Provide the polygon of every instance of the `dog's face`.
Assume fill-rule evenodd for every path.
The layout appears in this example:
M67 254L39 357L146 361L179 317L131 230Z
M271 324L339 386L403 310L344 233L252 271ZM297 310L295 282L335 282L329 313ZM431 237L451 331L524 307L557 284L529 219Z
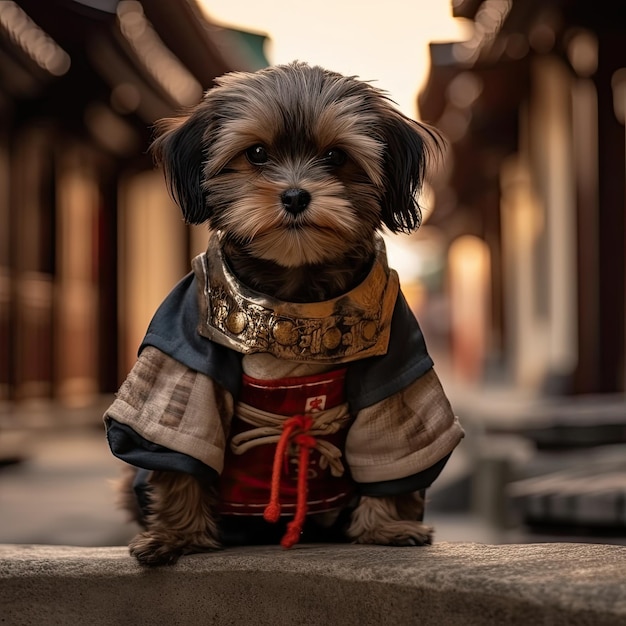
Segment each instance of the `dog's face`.
M403 116L381 91L364 82L300 62L251 73L225 74L187 117L161 121L159 134L153 146L157 161L163 165L171 192L189 223L199 224L208 221L212 229L220 229L229 242L254 257L288 268L332 263L342 257L372 254L374 233L385 224L392 232L410 231L418 227L422 216L416 199L423 181L428 147L437 143L433 131Z

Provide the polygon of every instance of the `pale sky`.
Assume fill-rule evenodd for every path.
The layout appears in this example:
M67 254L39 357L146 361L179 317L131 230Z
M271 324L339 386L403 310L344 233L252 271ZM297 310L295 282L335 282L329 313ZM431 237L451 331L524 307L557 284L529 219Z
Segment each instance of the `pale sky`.
M286 63L296 59L323 66L328 69L374 81L375 85L387 91L403 112L413 118L417 117L416 101L417 95L427 77L428 67L428 43L432 41L461 41L469 38L468 26L463 20L452 18L452 0L265 0L198 0L213 21L269 35L272 41L265 53L271 64Z

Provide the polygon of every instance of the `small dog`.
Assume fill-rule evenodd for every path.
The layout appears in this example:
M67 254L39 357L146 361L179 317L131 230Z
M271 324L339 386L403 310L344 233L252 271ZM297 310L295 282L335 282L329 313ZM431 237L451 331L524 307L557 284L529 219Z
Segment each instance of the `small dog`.
M368 83L299 62L255 72L225 74L188 115L160 122L152 151L163 168L168 186L188 224L208 223L212 235L207 253L194 259L192 272L176 286L153 318L137 362L105 417L112 452L132 466L120 487L123 505L145 529L130 542L130 551L142 565L172 564L183 554L214 550L223 545L277 541L290 548L299 540L411 545L431 544L433 529L423 524L423 496L464 434L433 370L419 327L400 291L396 273L388 268L379 231L410 232L420 227L421 211L417 201L429 157L440 148L437 132L400 114L385 94Z

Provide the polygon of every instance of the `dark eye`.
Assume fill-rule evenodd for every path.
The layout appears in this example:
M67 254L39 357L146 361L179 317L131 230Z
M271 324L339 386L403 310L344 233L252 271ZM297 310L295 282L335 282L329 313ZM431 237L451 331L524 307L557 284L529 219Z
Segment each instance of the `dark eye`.
M257 165L261 165L266 163L270 160L267 152L264 146L258 144L248 148L245 152L246 157L251 164Z
M330 165L334 167L338 167L342 165L346 162L347 156L345 152L337 148L331 148L325 152L324 157L324 161Z

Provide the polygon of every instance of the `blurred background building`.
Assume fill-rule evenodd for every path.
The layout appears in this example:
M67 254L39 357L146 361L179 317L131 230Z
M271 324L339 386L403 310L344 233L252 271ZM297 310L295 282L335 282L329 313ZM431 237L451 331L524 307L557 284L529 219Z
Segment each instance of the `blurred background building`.
M419 98L420 115L440 128L451 142L450 157L436 184L436 208L431 219L445 232L449 247L449 288L453 361L462 378L504 377L515 385L554 393L579 394L624 392L625 371L625 153L624 130L626 98L626 4L582 0L458 0L453 3L453 14L474 21L474 36L465 42L431 44L431 74Z
M505 525L515 516L530 528L605 538L612 533L626 538L625 265L626 162L625 157L626 4L580 0L454 0L453 15L473 21L473 37L461 42L431 43L431 73L418 99L421 117L437 126L449 140L449 156L433 182L434 209L426 227L437 230L446 278L439 285L447 313L443 330L449 351L452 380L479 390L468 404L461 393L458 405L471 436L471 488L473 504L488 517ZM499 394L505 387L514 393Z
M416 103L420 118L438 127L449 142L445 158L428 185L424 225L416 235L395 238L390 255L423 328L441 376L468 434L431 503L441 511L474 512L505 529L515 506L524 522L607 529L626 540L625 266L626 150L626 4L605 0L453 0L450 13L469 24L467 40L431 44L429 77L406 76L407 81L423 85ZM253 70L266 66L265 35L219 25L210 19L210 3L191 0L2 0L0 8L0 462L24 457L23 430L38 425L54 431L72 415L101 432L100 414L134 362L137 348L155 308L206 245L206 229L184 225L148 152L154 122L198 102L215 77L232 70ZM31 503L23 491L34 488L45 464L0 475L6 528L18 528ZM42 458L70 457L66 430ZM109 470L109 452L75 457ZM15 478L13 517L5 504L11 477ZM101 498L90 506L111 509ZM54 533L40 536L50 543L59 538Z
M147 151L154 122L198 102L215 77L231 70L255 70L268 64L263 53L264 36L213 26L203 16L195 3L184 0L161 1L71 0L0 2L0 402L55 398L71 406L91 404L99 394L114 392L128 367L154 307L188 268L191 252L206 242L194 244L194 230L185 228L178 210L173 208Z

